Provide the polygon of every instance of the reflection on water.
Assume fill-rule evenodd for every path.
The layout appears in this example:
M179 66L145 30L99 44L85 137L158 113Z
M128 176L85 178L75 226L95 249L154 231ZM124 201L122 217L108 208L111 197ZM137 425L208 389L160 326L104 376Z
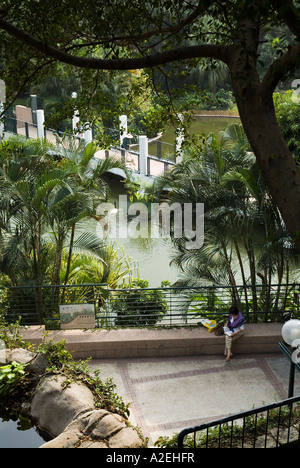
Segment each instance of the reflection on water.
M129 255L133 261L137 264L140 279L149 280L149 287L161 287L161 282L167 280L173 283L178 279L178 269L170 264L171 261L175 254L175 250L170 238L162 238L152 239L150 233L147 238L133 238L129 235L125 238L119 238L110 240L123 247L126 255ZM109 203L115 203L118 208L119 199L119 195L125 195L126 193L122 182L114 178L110 178L108 181L110 188L110 192ZM121 232L119 223L117 229L117 233ZM118 215L115 217L118 219ZM149 227L150 230L150 222Z
M173 283L178 279L179 272L176 267L169 265L174 255L174 248L170 239L122 239L122 244L125 248L125 252L138 262L140 278L148 280L150 287L161 287L161 282L167 280Z
M39 435L29 419L13 414L9 414L1 410L0 413L0 448L38 448L45 443L45 440Z

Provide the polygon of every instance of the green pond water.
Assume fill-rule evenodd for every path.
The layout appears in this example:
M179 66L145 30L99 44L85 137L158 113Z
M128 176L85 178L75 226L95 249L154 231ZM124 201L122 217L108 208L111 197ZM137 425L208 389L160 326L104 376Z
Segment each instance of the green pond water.
M229 124L240 122L240 118L230 117L212 117L202 116L200 117L196 117L191 123L188 131L192 134L205 134L214 133L219 137L220 132L224 130ZM168 127L162 136L162 140L170 143L174 143L174 127Z
M215 133L218 138L220 138L220 132L224 130L228 125L235 123L240 123L240 119L237 117L211 117L203 116L201 117L196 117L191 123L189 129L189 133L198 135L202 134L206 134ZM175 145L176 139L175 133L176 129L172 126L168 126L165 130L160 140L162 143L162 149L163 157L169 152L173 152L173 148L167 146L170 145ZM157 154L157 145L155 141L149 145L149 154L156 156Z

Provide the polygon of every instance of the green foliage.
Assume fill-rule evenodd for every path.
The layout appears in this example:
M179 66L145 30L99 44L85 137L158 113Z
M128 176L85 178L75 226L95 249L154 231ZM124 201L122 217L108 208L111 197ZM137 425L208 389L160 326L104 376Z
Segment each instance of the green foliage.
M232 92L221 88L216 92L204 91L198 92L200 91L185 94L179 101L181 105L189 109L204 110L229 110L233 108L235 104L235 101Z
M22 364L18 363L14 361L10 364L5 366L0 367L0 395L5 396L12 396L22 388L24 389L25 384L27 380L28 375L26 372L26 366Z
M114 246L96 236L97 206L107 198L108 187L102 176L110 169L123 166L122 162L109 157L95 165L94 156L98 146L93 143L86 145L82 142L78 144L73 140L59 140L57 146L38 141L24 141L17 138L13 138L1 144L0 159L0 272L3 286L27 286L47 284L56 285L75 282L100 283L106 282L113 288L129 274L132 267L130 258L125 255L121 257ZM11 291L1 294L7 314L14 315L20 304L37 315L41 324L45 318L44 304L49 304L47 293L40 288L26 288L18 291L18 297ZM51 295L53 308L57 311L59 300L59 290L55 289L55 295ZM72 269L73 262L78 264Z
M145 280L133 280L131 284L124 285L124 289L120 291L116 297L111 297L110 311L112 314L117 316L115 324L118 326L135 326L139 327L154 325L164 317L168 310L167 303L162 292L160 290L148 289L149 283Z
M49 364L49 368L56 371L60 370L66 365L72 361L72 355L68 351L66 347L66 341L62 340L56 343L55 344L53 340L45 341L45 338L42 343L38 347L37 351L39 354L43 354L47 356Z
M15 323L9 323L5 320L3 312L0 309L0 341L3 342L6 348L13 348L24 347L28 348L31 346L23 340L20 331L20 317Z
M115 392L116 386L113 382L112 378L108 378L104 383L100 377L100 371L91 372L88 366L90 360L82 361L74 361L71 355L67 349L65 339L55 344L53 340L45 341L38 347L37 352L43 354L48 357L49 365L46 371L52 374L63 374L66 378L65 384L66 386L74 382L78 382L87 386L95 396L96 406L121 415L128 418L129 412L129 404L125 404L123 400Z
M296 160L300 165L300 142L299 138L300 126L300 105L299 100L299 96L297 93L297 100L294 99L294 91L289 91L283 94L279 93L274 93L274 102L276 113L277 119L284 137L288 145L291 152Z
M280 285L290 281L292 266L295 272L299 260L291 239L282 221L281 215L269 192L253 154L249 150L249 145L244 131L241 125L234 124L228 126L223 133L220 142L213 133L187 149L183 161L175 166L166 176L157 181L157 193L162 194L165 188L169 189L168 195L170 203L204 203L205 209L204 219L205 227L204 246L199 250L186 249L185 239L173 239L179 253L172 261L185 272L185 278L175 284L188 286L199 285L230 285L234 287L238 284L258 286L246 300L246 310L259 310L260 302L265 304L265 311L277 310L280 305ZM270 286L273 282L279 285L275 294ZM259 288L262 282L270 288L263 291ZM239 301L239 290L237 292L234 302ZM208 311L212 311L208 303Z

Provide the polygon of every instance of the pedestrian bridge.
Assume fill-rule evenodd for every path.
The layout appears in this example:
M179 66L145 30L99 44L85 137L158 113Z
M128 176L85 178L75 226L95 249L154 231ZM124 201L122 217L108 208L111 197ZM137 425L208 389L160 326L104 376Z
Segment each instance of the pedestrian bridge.
M176 150L175 145L163 142L159 139L149 139L145 136L140 136L136 144L129 145L128 149L125 149L120 146L112 146L107 150L100 150L95 154L96 159L104 159L108 157L115 157L120 158L131 171L134 177L142 179L159 176L163 174L174 166L176 162ZM5 117L4 126L4 138L8 138L10 135L15 134L31 139L44 138L55 144L57 141L57 136L62 136L58 132L45 128L43 118L35 123L31 121L27 121L10 117ZM88 142L92 140L91 131L82 133L81 138ZM114 169L110 172L125 179L125 172L119 169Z
M95 159L104 159L108 157L116 157L121 159L125 163L126 167L132 171L134 177L142 179L161 176L175 166L175 155L173 161L146 154L142 152L133 150L134 149L125 150L120 148L112 147L108 150L100 150L95 155ZM112 169L110 172L123 178L125 178L125 172L120 169Z

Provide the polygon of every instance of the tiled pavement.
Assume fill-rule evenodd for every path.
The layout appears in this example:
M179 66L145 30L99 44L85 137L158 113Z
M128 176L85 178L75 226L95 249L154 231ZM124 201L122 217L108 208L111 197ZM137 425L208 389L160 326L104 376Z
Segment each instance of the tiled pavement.
M203 356L164 358L107 359L105 360L95 359L90 362L91 369L100 369L100 375L103 380L111 376L117 387L116 392L123 398L126 403L130 402L130 420L133 425L140 427L144 435L149 438L149 447L162 435L170 436L184 428L195 425L234 413L277 401L286 398L289 378L289 362L281 353L262 355L258 354L234 356L230 363L226 363L223 356ZM296 372L295 385L295 396L300 392L300 377Z

